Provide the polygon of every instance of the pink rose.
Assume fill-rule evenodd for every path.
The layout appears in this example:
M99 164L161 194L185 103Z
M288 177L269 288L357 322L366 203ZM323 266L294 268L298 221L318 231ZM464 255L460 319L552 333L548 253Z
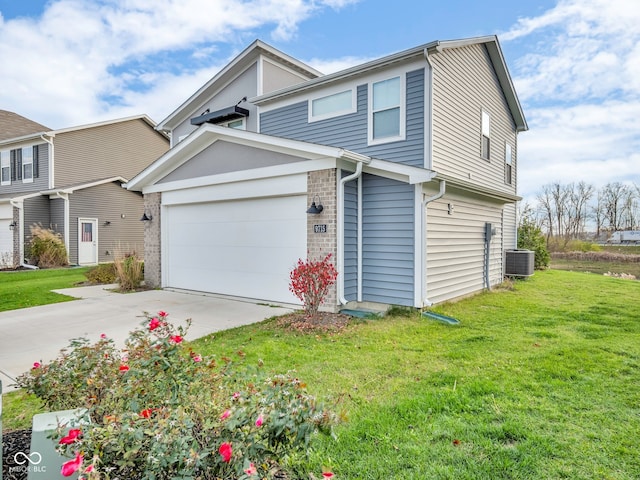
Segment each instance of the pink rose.
M203 359L201 355L200 354L196 354L192 356L193 361L197 363L202 362Z
M34 362L33 365L32 369L37 369L41 367L41 363L37 362Z
M83 458L80 454L76 454L75 459L69 461L64 463L61 469L61 473L64 477L68 477L80 469L83 459Z
M226 410L220 415L220 419L223 420L224 420L230 417L231 416L231 412L230 410Z
M257 474L257 470L254 464L252 463L251 462L249 468L248 468L243 471L248 475L250 476L255 475Z
M256 427L261 427L263 425L264 421L262 415L259 415L255 422Z
M232 447L230 443L226 442L221 444L219 448L219 452L223 459L224 463L229 463L231 459L232 455Z
M67 435L68 436L63 437L59 442L59 444L63 444L68 445L73 443L77 440L81 433L81 429L70 429Z
M172 335L171 337L170 335L170 339L173 343L177 344L183 341L183 337L179 335Z
M168 316L168 313L167 313L163 311L159 311L157 315L163 318L164 318Z
M157 317L153 317L149 323L149 330L152 331L161 326L162 324L158 318Z

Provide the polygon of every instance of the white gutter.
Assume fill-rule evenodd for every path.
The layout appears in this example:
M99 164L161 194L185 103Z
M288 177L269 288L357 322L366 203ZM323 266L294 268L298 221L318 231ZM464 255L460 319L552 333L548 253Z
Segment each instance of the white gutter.
M425 228L424 229L424 234L420 237L422 237L422 250L426 256L426 249L427 248L426 241L426 210L427 204L431 202L439 199L445 194L446 188L446 180L440 180L439 187L439 192L432 196L423 198L422 203L422 224ZM425 296L423 302L423 306L430 306L434 303L428 299L426 288L426 257L423 263L423 276L425 283L425 290L424 288Z
M427 163L424 167L431 170L433 169L433 113L434 91L433 87L434 75L434 67L430 58L428 49L426 47L423 52L426 61L429 67L429 91L427 96L429 117L428 115L428 124L425 129L425 132L428 139L427 152Z
M338 285L338 298L341 305L344 305L348 303L345 297L344 288L344 187L346 183L360 177L362 173L363 165L363 161L358 161L356 167L356 171L352 174L340 179L338 190L337 209L337 248L339 280ZM362 242L361 203L361 191L359 187L358 210L358 230L357 234L358 248L358 297L361 297L361 276L362 271L361 246Z
M54 188L54 183L55 163L54 148L54 144L53 140L48 140L43 134L39 136L46 142L51 146L49 158L49 173L48 188L50 189Z
M67 192L55 192L56 196L64 200L64 241L68 259L70 255L69 245L70 225L69 223L70 215L69 198Z

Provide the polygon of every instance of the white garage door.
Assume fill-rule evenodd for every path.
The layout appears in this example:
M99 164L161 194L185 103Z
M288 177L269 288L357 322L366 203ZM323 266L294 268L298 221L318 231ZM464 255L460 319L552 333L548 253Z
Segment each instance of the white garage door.
M164 284L169 287L230 295L279 302L300 303L288 290L289 273L299 258L306 258L306 194L285 197L265 198L167 206L164 211L163 224L165 229L163 256Z

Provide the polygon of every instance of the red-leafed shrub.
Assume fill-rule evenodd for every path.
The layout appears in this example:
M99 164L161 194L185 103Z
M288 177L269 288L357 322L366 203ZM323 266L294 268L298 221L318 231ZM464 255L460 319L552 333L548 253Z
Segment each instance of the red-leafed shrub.
M299 259L295 267L290 273L290 282L289 289L295 296L303 302L306 314L309 318L313 318L317 314L319 307L323 302L331 286L335 283L338 273L335 267L330 261L332 255L329 254L321 260Z

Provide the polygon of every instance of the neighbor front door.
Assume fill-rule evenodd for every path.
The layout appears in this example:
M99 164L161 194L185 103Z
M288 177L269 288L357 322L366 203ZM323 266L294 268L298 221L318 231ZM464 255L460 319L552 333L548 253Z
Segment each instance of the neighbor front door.
M80 218L78 221L78 265L89 265L98 263L97 249L98 245L97 238L97 219Z

